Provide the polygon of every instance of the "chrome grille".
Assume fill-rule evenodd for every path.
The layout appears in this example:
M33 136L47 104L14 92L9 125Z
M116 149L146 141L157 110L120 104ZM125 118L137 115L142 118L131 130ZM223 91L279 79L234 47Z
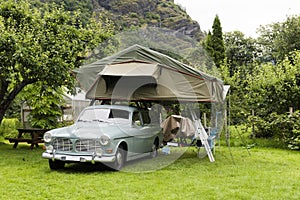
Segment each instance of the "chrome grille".
M72 151L72 149L73 149L71 140L69 139L56 138L53 142L53 148L58 151Z
M99 141L100 140L86 139L82 139L77 141L76 142L76 151L83 152L95 152L97 148L98 149L101 148Z

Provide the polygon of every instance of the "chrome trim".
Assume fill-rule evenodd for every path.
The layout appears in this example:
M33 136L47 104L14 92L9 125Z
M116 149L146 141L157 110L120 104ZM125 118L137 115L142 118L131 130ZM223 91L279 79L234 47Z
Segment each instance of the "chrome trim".
M69 155L59 154L55 153L43 152L42 157L48 159L52 159L64 161L69 162L105 162L114 162L115 160L115 156L103 157L93 156L75 155Z
M75 144L75 148L77 152L94 152L98 150L96 149L101 149L101 146L99 140L93 139L78 139L80 140L76 140Z
M100 150L98 149L102 149L99 139L79 139L61 138L56 138L49 144L52 145L54 150L68 152L96 152Z
M72 151L73 149L73 145L71 140L66 138L55 138L52 143L53 149L57 150L58 151Z

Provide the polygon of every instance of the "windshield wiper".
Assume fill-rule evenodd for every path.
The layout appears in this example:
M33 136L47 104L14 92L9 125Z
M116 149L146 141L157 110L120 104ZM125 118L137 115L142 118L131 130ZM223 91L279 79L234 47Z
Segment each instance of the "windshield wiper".
M86 120L77 120L77 122L90 122L92 121Z
M108 122L103 120L97 119L93 119L92 121L100 122L104 122L106 123Z

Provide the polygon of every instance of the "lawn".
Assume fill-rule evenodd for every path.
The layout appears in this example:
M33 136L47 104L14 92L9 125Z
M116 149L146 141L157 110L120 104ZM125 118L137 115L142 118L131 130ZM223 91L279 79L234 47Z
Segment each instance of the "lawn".
M222 146L216 149L215 162L210 164L208 157L198 158L193 148L180 148L172 149L170 155L160 155L153 160L145 159L127 164L122 172L112 172L95 165L73 164L67 165L66 169L59 171L50 171L47 160L41 158L42 148L30 150L28 145L20 145L14 150L11 144L0 143L0 177L1 199L9 199L82 199L199 199L271 199L300 199L300 153L295 151L254 147L248 151L241 147L230 147ZM180 159L171 160L180 156Z

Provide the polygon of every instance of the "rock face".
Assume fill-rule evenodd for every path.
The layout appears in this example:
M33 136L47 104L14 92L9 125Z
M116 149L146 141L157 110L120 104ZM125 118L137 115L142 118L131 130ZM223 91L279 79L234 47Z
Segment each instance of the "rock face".
M196 21L192 20L185 10L178 5L174 4L174 0L92 0L94 11L98 12L104 15L113 21L118 29L122 30L134 27L155 27L166 28L180 32L193 38L199 41L204 36L201 30L199 25Z

